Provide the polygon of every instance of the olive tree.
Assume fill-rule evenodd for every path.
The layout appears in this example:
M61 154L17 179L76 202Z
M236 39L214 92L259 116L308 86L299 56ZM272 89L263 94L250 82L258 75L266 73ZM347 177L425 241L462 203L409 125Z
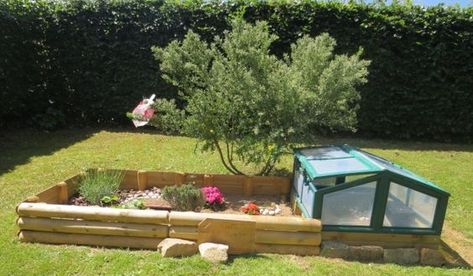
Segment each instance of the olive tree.
M305 35L291 46L291 53L280 59L269 52L271 44L279 38L268 31L268 24L260 21L253 25L240 20L233 20L232 30L224 33L223 37L215 37L213 43L206 43L195 33L190 30L182 41L174 41L164 48L153 47L153 51L165 79L178 88L179 95L185 102L184 110L175 112L176 104L164 104L163 100L157 108L156 116L164 116L168 114L178 114L182 133L199 139L202 150L217 151L225 168L235 174L246 174L237 166L242 163L256 167L258 175L267 175L285 152L298 142L309 139L315 133L314 128L336 130L355 130L357 105L360 96L355 88L366 81L368 61L361 59L361 49L354 55L337 55L333 53L336 42L326 33L313 38ZM166 120L152 120L151 123L165 129ZM176 117L172 122L176 127Z

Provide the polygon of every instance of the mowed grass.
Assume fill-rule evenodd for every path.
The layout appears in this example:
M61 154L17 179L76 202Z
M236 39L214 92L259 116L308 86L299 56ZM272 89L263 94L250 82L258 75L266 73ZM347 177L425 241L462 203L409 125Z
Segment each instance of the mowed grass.
M328 274L333 275L372 274L395 275L408 273L424 275L431 274L471 274L470 270L455 268L437 268L417 266L405 267L389 264L367 264L314 257L304 257L264 254L234 257L226 264L213 265L197 256L179 259L162 259L157 252L149 251L134 251L114 249L103 249L80 246L59 246L39 244L22 244L17 241L15 205L28 196L36 193L88 167L121 168L170 171L227 173L215 154L204 154L196 151L194 139L124 131L69 130L51 133L24 131L0 134L0 275L34 275L65 274L94 275L100 274L127 275L140 274L144 275L169 274L177 275L214 274L247 275ZM319 143L349 143L395 161L437 183L452 194L447 213L447 224L452 228L461 232L465 237L464 243L472 244L473 234L473 146L429 143L419 143L355 139L321 139ZM279 169L291 170L292 158L288 155L279 165Z

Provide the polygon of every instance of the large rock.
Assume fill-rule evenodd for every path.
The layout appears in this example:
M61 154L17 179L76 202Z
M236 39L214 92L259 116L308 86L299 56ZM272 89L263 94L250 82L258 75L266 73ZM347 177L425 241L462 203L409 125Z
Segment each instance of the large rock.
M346 258L348 257L350 252L349 250L349 246L343 243L336 241L326 241L322 242L321 247L320 256L331 258Z
M382 261L384 252L382 247L378 246L350 246L349 249L349 254L348 259L364 262L378 262Z
M442 253L438 250L427 248L422 248L420 252L420 263L424 265L435 266L441 266L447 263Z
M388 263L393 263L407 265L411 264L415 264L419 262L419 253L418 249L412 248L399 248L395 249L384 249L384 261Z
M227 245L214 243L206 242L208 243L203 243L198 246L200 254L203 258L208 260L212 262L226 262L228 258L228 253L229 246Z
M181 239L171 238L167 238L160 242L157 248L163 257L179 257L192 256L198 252L198 248L196 242Z

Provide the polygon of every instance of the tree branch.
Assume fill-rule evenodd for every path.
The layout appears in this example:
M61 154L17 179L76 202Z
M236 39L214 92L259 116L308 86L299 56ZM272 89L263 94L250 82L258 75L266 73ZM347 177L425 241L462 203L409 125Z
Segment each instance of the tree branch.
M228 166L223 155L222 149L221 148L217 140L214 137L214 144L216 147L220 157L222 163L225 167L227 170L236 175L239 174L238 172L233 170L230 166Z
M233 163L233 150L231 150L229 145L226 141L225 144L226 144L227 156L228 162L230 167L239 174L243 175L247 175L245 174L236 168L236 167ZM233 145L232 146L233 148Z

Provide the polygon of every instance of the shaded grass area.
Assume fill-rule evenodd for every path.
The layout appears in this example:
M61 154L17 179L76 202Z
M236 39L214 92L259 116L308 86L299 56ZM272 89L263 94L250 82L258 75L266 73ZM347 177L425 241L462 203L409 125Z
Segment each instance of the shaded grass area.
M404 267L388 264L365 264L326 259L318 257L301 257L266 254L233 257L228 264L213 265L196 256L182 259L163 259L156 252L93 248L78 246L54 246L38 244L22 244L17 241L14 208L21 200L89 167L121 168L172 171L226 173L225 169L220 163L216 155L195 151L195 140L189 138L165 136L148 133L114 131L68 130L54 133L16 132L2 134L0 145L0 187L1 193L0 210L0 275L13 274L88 274L155 274L159 273L180 275L199 274L259 275L314 274L348 275L355 274L379 274L396 275L401 273L430 274L470 274L469 270L423 267ZM463 233L468 238L463 242L470 243L473 238L473 187L470 183L473 178L473 146L429 143L416 143L376 140L352 139L321 139L319 143L347 143L358 146L392 160L422 175L446 189L452 194L447 215L447 222L453 228ZM290 170L292 163L292 156L286 156L278 168Z

